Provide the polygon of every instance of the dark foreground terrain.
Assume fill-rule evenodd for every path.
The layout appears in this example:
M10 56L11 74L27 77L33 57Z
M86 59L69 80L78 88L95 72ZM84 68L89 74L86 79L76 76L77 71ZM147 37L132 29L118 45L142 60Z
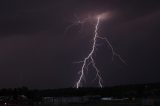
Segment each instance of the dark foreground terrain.
M1 89L0 92L0 106L160 106L160 83L155 83L157 84L148 84L128 85L111 87L99 88L78 88L80 89L73 88L57 89L37 90L29 89L26 87L11 89Z
M84 103L78 103L62 104L56 104L52 103L48 104L41 104L37 105L39 104L36 105L32 104L28 105L30 104L1 104L0 106L160 106L160 101L152 100L144 101L146 100L138 100L132 101L126 100L128 101L100 101L96 102Z

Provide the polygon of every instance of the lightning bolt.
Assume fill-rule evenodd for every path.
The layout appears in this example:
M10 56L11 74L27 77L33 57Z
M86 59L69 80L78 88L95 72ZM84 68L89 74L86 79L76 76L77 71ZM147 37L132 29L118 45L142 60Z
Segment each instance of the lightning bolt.
M95 27L93 41L92 48L90 52L87 57L85 57L83 61L76 62L78 63L82 63L82 66L80 72L79 71L80 75L78 81L76 83L76 88L78 88L82 86L82 80L85 80L85 70L88 70L89 65L93 65L92 66L96 72L96 78L98 78L98 83L100 88L102 88L103 87L102 82L103 82L102 77L100 73L100 71L97 67L94 60L93 55L95 52L97 40L98 39L104 40L110 48L112 52L112 61L115 55L116 56L121 60L119 61L122 61L125 65L126 63L121 57L118 53L116 53L113 47L109 41L106 37L102 37L98 36L98 30L100 22L100 21L102 18L103 17L99 16L98 15Z
M76 84L76 88L79 88L81 84L82 80L84 76L85 67L88 69L87 61L89 61L90 64L92 64L93 68L96 70L97 76L99 79L98 83L99 81L99 86L102 87L102 77L101 77L99 69L97 68L93 58L93 54L95 50L96 46L97 39L98 33L98 29L100 21L100 17L98 17L97 20L97 22L95 26L95 29L93 41L92 49L88 56L85 58L84 59L82 67L80 73L81 74L77 83ZM87 64L87 68L86 66Z
M72 23L72 24L67 27L66 28L64 32L64 35L66 35L69 30L73 27L81 25L80 26L81 28L79 32L81 32L84 24L88 22L89 18L86 18L82 20L79 18L78 17L75 13L74 17L75 17L77 21Z

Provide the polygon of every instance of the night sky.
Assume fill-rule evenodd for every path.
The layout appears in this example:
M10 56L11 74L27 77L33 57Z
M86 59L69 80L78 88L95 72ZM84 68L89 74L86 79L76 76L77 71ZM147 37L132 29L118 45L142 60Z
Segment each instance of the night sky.
M83 19L94 14L97 14L105 12L109 12L112 16L101 23L99 29L99 35L108 38L113 46L116 52L120 54L123 59L127 62L127 65L123 64L116 56L112 62L112 56L111 49L105 45L105 41L98 41L96 52L94 56L95 61L102 74L104 86L108 86L130 84L160 82L160 8L160 4L158 0L85 0L1 0L0 3L0 88L11 88L25 86L32 88L60 88L73 87L78 78L78 72L81 68L82 64L76 64L75 61L80 61L86 57L90 51L92 42L94 27L94 23L87 23L82 26L76 25L65 32L66 28L77 21L77 19ZM98 86L97 81L93 82L95 76L95 72L92 68L87 74L86 83L84 86Z

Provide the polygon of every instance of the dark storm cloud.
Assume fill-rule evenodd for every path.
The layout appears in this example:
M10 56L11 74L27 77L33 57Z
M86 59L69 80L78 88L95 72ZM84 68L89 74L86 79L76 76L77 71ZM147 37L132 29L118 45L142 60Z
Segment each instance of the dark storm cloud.
M128 1L123 1L117 0L109 1L76 1L72 0L68 1L50 1L48 0L44 2L45 1L39 0L40 1L35 0L29 1L23 0L19 0L13 1L15 0L11 1L1 1L1 22L1 33L26 33L45 30L51 30L54 28L58 30L58 28L63 28L59 26L62 24L63 25L62 21L64 20L65 21L70 20L66 18L71 18L76 14L80 15L84 13L89 14L90 12L99 11L106 11L107 9L117 11L120 15L119 19L120 18L125 21L129 19L137 18L137 16L140 16L152 12L159 7L157 2L139 1L134 0Z
M96 61L97 65L103 73L104 83L106 85L133 83L154 82L160 81L159 77L158 66L159 52L160 48L158 39L159 39L160 12L159 1L133 0L9 0L0 0L0 69L0 87L13 87L25 85L34 88L50 88L69 87L74 85L77 73L81 66L73 63L75 61L79 61L87 55L91 43L92 29L90 26L85 26L83 33L77 33L81 27L77 26L72 29L68 31L65 36L64 33L66 27L76 21L75 15L82 18L90 14L100 13L108 11L112 13L112 18L103 22L101 25L101 30L100 35L108 37L118 53L127 61L128 65L126 66L119 62L117 58L115 58L115 62L111 63L111 54L109 49L106 49L103 43L101 43L96 55L97 56Z

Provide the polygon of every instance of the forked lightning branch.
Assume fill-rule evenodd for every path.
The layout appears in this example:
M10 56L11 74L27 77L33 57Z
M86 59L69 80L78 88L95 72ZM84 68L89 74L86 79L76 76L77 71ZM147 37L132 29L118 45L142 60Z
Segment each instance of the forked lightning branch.
M94 35L92 41L93 39L93 41L90 52L89 53L82 61L77 62L77 63L81 63L82 65L80 71L78 72L79 74L78 80L77 81L75 85L76 85L76 88L83 87L83 84L85 81L84 82L85 78L85 73L88 69L89 71L89 66L93 66L92 67L96 72L96 78L98 81L99 87L103 88L101 87L103 87L103 82L102 77L100 71L96 65L93 55L95 52L97 43L97 39L99 39L104 40L109 47L110 47L112 54L112 60L114 56L117 56L121 61L121 63L122 61L125 65L126 63L121 57L118 53L116 53L113 47L109 41L106 37L100 37L98 34L99 27L102 20L104 20L107 16L107 14L106 13L102 13L104 14L97 15L95 19L96 21L96 23L94 27ZM78 23L73 24L68 27L67 30L75 25L77 25L85 22L78 21ZM86 23L86 18L85 21Z

